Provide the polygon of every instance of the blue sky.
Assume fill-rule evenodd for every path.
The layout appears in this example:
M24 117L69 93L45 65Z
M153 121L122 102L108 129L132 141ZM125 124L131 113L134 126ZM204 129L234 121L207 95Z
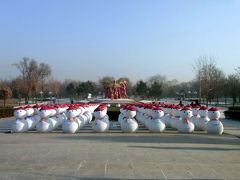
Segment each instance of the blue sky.
M101 77L108 75L116 77L126 76L133 80L145 79L152 75L159 74L167 76L168 80L175 79L182 81L187 81L192 79L194 75L192 65L197 58L204 55L214 56L218 67L228 74L234 72L234 68L240 66L240 1L234 0L155 0L84 0L0 0L0 62L1 66L0 79L13 78L19 74L12 64L18 62L24 57L30 57L42 62L50 64L52 68L54 77L59 80L69 79L80 80L97 80Z

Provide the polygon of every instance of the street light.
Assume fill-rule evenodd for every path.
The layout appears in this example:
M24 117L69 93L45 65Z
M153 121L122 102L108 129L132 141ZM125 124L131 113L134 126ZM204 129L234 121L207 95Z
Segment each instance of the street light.
M41 96L41 100L43 103L43 91L42 90L39 92Z
M49 93L50 97L50 100L52 104L52 91L47 92Z

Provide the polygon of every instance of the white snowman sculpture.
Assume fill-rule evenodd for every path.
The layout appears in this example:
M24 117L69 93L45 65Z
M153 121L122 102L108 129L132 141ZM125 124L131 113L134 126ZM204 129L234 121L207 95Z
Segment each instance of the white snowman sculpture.
M203 131L206 130L206 126L210 119L209 120L208 113L208 108L205 106L201 106L199 110L198 109L200 117L194 121L195 129Z
M195 125L195 129L199 129L198 128L196 125L197 122L200 118L199 112L200 106L196 105L192 105L191 107L193 115L190 119L191 122Z
M51 132L53 129L53 125L49 120L49 118L51 114L52 113L50 108L46 106L42 106L40 110L39 114L41 118L39 122L38 122L36 126L36 130L39 132L45 133L47 132Z
M164 106L164 114L165 114L162 118L162 120L164 123L166 127L166 128L170 128L171 127L172 113L171 105L167 104Z
M70 106L67 110L66 113L67 119L65 120L64 121L62 125L62 128L63 132L68 133L75 133L78 129L79 127L77 122L76 121L76 117L78 113L75 107L74 106Z
M134 107L136 107L136 116L135 117L137 121L144 124L145 123L144 110L144 105L140 103L141 104L138 104ZM120 111L121 113L121 108Z
M214 134L221 135L223 133L224 129L223 125L219 119L220 117L220 112L218 108L214 107L213 107L208 110L208 116L210 119L211 120L207 123L206 128L207 132L210 134Z
M35 127L36 125L40 120L41 118L39 115L39 111L41 108L41 106L37 104L36 104L33 106L34 112L33 116L35 120Z
M171 127L174 129L178 129L178 125L179 125L181 119L180 118L181 111L182 107L179 105L173 105L172 108L173 115L171 119Z
M62 106L58 105L55 105L54 107L56 112L56 116L55 114L57 121L58 127L61 127L62 125L62 124L66 118L67 117L63 115L64 110L65 110Z
M51 112L51 113L48 120L52 125L53 126L53 130L57 129L57 128L59 124L58 120L56 116L57 111L56 110L54 106L49 106L49 108Z
M122 120L120 121L121 123L120 122L121 130L124 132L129 132L131 133L137 131L138 127L138 123L137 122L134 118L136 115L136 110L133 106L129 105L127 106L125 106L124 109L125 109Z
M107 114L107 108L104 104L100 104L94 111L93 113L94 119L93 123L92 124L92 130L95 132L105 132L109 130L109 118Z
M28 125L26 121L25 122L26 113L25 109L21 107L14 109L14 119L11 125L11 131L14 132L24 132L28 130Z
M36 125L36 121L34 117L34 110L32 106L28 105L29 106L24 107L26 112L25 122L26 121L28 125L28 130L32 130L34 129Z
M165 125L163 121L161 119L164 115L164 114L163 110L159 107L153 107L150 113L150 115L147 119L145 124L148 129L152 132L162 132L164 131L166 126Z
M181 119L178 124L178 131L182 133L190 133L194 131L194 125L190 120L190 119L192 116L192 112L190 107L184 107L181 111L180 113L181 117Z

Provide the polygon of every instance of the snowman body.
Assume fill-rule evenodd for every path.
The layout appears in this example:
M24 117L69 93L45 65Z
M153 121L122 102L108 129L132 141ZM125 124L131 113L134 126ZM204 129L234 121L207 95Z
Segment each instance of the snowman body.
M211 120L207 123L206 128L206 129L209 134L213 134L220 135L223 133L224 129L223 125L219 119L220 117L220 112L218 108L212 108L208 110L208 115L210 119Z
M192 116L192 112L190 108L183 108L180 113L181 117L181 120L179 121L178 130L179 132L184 133L190 133L194 131L194 125L190 120L190 119Z
M162 111L160 108L155 108L150 111L150 116L147 118L145 126L152 132L163 132L165 129L165 125L163 121L161 119L164 115L163 109Z
M136 120L133 118L128 118L124 117L124 118L121 124L120 123L121 127L121 129L124 133L125 132L129 133L136 132L138 128L138 124Z
M92 130L95 132L105 132L109 130L109 120L107 115L105 115L105 117L101 119L95 119L92 124Z
M26 113L25 109L21 108L18 108L14 110L14 119L11 125L11 131L14 132L24 132L28 130L28 125L24 118L26 117Z

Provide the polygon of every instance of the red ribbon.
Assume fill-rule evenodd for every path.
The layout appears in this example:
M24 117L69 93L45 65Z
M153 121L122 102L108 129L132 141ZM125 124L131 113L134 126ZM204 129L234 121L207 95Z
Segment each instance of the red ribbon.
M184 118L183 121L185 124L188 124L189 120L188 118Z

